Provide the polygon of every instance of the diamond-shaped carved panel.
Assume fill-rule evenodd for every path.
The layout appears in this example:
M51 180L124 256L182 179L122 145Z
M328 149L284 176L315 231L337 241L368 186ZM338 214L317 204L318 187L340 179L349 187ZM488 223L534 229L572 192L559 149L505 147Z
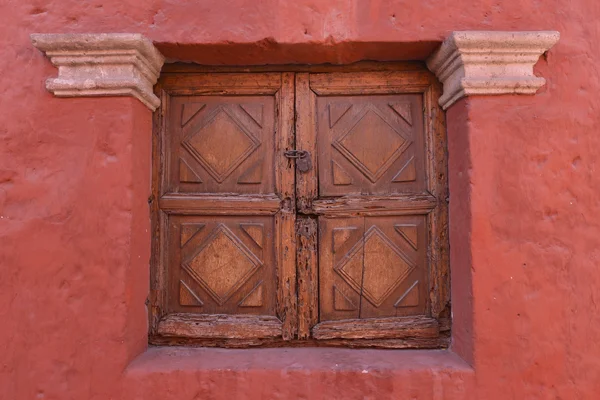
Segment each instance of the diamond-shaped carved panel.
M221 224L206 240L204 244L188 263L182 266L211 296L219 305L223 305L256 271L263 263L250 252L235 234L225 226Z
M395 129L373 108L367 108L358 122L343 135L332 143L333 147L337 149L342 154L374 184L379 179L411 143Z
M335 269L345 281L359 293L362 293L367 300L376 307L380 306L392 292L396 289L415 267L402 253L400 249L388 239L382 231L373 225L366 233L363 240L359 242L350 250L349 255L338 264Z
M241 124L230 114L221 108L209 122L190 135L182 142L182 146L187 149L190 153L207 171L217 182L221 183L260 145L259 141L251 134L243 128Z

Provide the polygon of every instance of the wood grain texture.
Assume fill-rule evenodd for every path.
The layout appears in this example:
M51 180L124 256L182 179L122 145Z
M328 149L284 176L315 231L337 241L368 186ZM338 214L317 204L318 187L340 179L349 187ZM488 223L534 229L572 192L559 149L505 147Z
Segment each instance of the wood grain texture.
M439 325L436 319L424 316L418 316L416 317L390 318L371 319L356 321L358 320L347 320L322 322L316 325L313 329L313 335L315 339L371 339L400 338L423 337L436 338L439 333Z
M445 114L439 105L438 100L442 92L441 85L434 80L424 94L425 114L425 132L427 137L428 183L428 191L439 200L438 205L428 217L429 235L430 240L429 249L431 262L430 280L431 313L433 317L450 318L450 278L449 255L449 231L448 200L447 141L445 121Z
M402 94L397 93L384 95L351 95L317 96L316 102L317 154L318 164L324 167L318 169L319 183L319 195L324 197L358 195L392 195L400 193L423 193L427 190L426 179L424 135L423 131L422 98L419 94ZM365 75L365 79L369 79L373 74Z
M332 320L355 319L362 320L381 317L396 317L414 315L426 315L428 311L428 279L429 275L427 249L425 245L415 248L406 238L397 232L396 226L401 225L414 227L416 243L426 243L427 228L425 216L411 215L403 215L383 216L371 217L319 217L319 280L320 290L319 313L321 322ZM412 293L411 304L400 307L396 306L407 293Z
M276 149L277 161L275 166L278 192L281 199L281 209L276 218L277 229L276 234L276 251L278 255L278 266L277 314L283 322L282 335L284 340L294 339L297 329L296 267L295 212L295 179L294 166L288 158L284 157L284 151L294 149L294 76L290 73L283 73L282 78L281 88L276 97L278 104L278 117Z
M154 206L153 227L156 231L154 263L158 264L152 279L152 335L168 337L183 336L194 340L249 341L270 338L290 339L295 335L296 323L295 296L294 167L282 153L294 147L294 74L268 73L264 74L189 74L161 78L159 85L165 103L156 122L154 190L152 199ZM204 226L198 232L190 228L196 225Z
M149 341L151 345L164 346L216 347L231 348L246 348L250 347L265 348L296 347L333 347L387 349L441 349L449 347L451 340L450 336L446 334L441 334L437 337L411 337L403 339L318 339L313 339L290 341L282 340L281 338L253 339L217 339L174 337L156 336L151 336Z
M310 330L318 321L318 268L317 245L317 223L315 219L308 217L301 217L297 220L296 231L297 248L298 298L298 339L305 340L310 337Z
M359 319L360 315L363 259L362 249L364 238L364 218L355 216L339 218L331 218L321 215L318 219L319 244L318 261L319 265L318 272L319 294L319 321ZM352 308L344 305L338 301L340 297L352 304ZM342 277L346 271L346 278L352 277L355 285L351 286L349 280ZM342 271L335 268L344 264Z
M196 338L221 339L252 339L280 337L282 332L282 323L278 318L269 316L233 315L212 315L190 314L172 313L163 318L158 325L157 333L162 336L167 337Z
M167 282L167 253L165 248L167 224L167 216L160 208L158 202L163 184L163 178L161 172L164 167L162 153L164 146L164 134L167 122L166 116L169 111L169 96L163 88L160 81L155 87L155 93L161 100L161 107L153 114L152 151L152 183L151 194L148 200L150 205L151 227L150 292L146 302L148 309L149 335L155 335L159 320L166 314L167 294L166 288Z
M416 71L407 71L400 73L393 71L388 72L366 73L357 72L317 73L310 75L310 87L317 94L321 96L341 95L414 93L422 93L427 89L431 81L431 74L427 71L418 70Z
M358 215L382 215L427 214L433 210L438 204L438 200L433 196L426 194L408 194L401 196L353 196L322 199L318 199L313 202L312 210L314 214L321 215L351 216Z
M216 193L231 194L275 194L275 173L276 153L274 152L277 127L277 93L273 95L240 95L236 96L219 94L209 95L198 93L186 96L172 96L170 100L165 148L163 152L166 164L164 174L166 180L162 194L212 194Z
M277 300L277 314L284 323L283 328L283 336L285 340L291 340L295 336L297 329L297 309L296 286L296 246L294 232L295 214L290 212L282 211L277 215L276 222L277 226L276 235L276 250L279 258L279 262Z
M262 196L245 196L231 195L227 196L217 195L205 195L203 196L174 194L162 196L158 202L161 210L166 213L206 215L223 214L230 215L234 214L247 215L273 215L281 209L282 202L279 196L270 195Z
M253 73L251 79L248 78L250 74L242 73L211 73L193 74L180 74L174 75L166 74L161 76L160 81L163 88L171 95L274 95L281 87L281 73Z
M317 142L316 138L317 132L315 122L315 106L316 97L310 88L309 79L309 74L305 73L298 73L296 76L296 127L296 148L299 150L307 151L311 154L312 164L312 168L306 172L298 172L296 178L297 208L300 213L310 213L313 201L318 195L318 177L317 172L319 168L317 153Z
M281 89L276 97L278 108L278 121L276 135L277 139L276 143L275 152L277 154L276 171L276 181L279 193L284 202L282 206L285 211L293 212L295 208L296 182L295 169L293 160L283 156L285 151L293 150L296 146L295 139L295 127L294 123L295 119L295 89L294 74L288 73L283 73L282 79Z
M225 215L174 215L169 218L167 237L168 257L168 296L167 311L172 312L182 312L206 314L247 314L276 316L277 288L277 255L275 243L275 218L271 216ZM181 283L185 284L202 304L181 304ZM260 306L242 307L241 304L254 292L259 285L261 289ZM248 227L254 228L255 237L248 234Z

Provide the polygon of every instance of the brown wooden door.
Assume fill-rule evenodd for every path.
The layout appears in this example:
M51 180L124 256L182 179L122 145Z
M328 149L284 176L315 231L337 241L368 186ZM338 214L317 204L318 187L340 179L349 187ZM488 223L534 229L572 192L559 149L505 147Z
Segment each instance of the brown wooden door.
M310 335L317 339L395 339L418 335L437 337L439 333L439 305L431 306L439 279L430 261L441 249L435 249L432 240L437 234L435 225L443 206L436 195L445 193L428 162L436 157L432 146L427 147L426 126L423 118L426 99L417 84L420 80L405 73L365 73L298 74L296 81L297 142L300 149L314 153L314 168L307 173L297 175L297 194L299 213L316 217L314 240L318 240L318 264L313 279L318 279L318 298L311 304L319 309L308 312L301 307L299 315L309 315L310 323L300 326L306 337ZM300 297L316 290L305 284L300 287Z
M282 154L293 147L293 74L270 73L266 74L209 74L166 77L162 83L166 105L164 109L164 132L160 157L163 161L159 207L164 216L163 264L165 285L165 316L157 328L161 336L183 336L209 340L239 340L277 338L290 339L294 333L295 258L294 245L294 164Z
M447 279L445 154L434 81L428 72L413 68L403 72L298 73L208 73L164 74L158 86L163 104L157 122L155 185L155 226L159 235L154 253L158 267L153 272L152 328L155 343L171 343L189 339L201 344L224 346L268 345L280 342L389 347L440 347L440 319L447 315ZM290 149L307 152L303 159L288 158Z

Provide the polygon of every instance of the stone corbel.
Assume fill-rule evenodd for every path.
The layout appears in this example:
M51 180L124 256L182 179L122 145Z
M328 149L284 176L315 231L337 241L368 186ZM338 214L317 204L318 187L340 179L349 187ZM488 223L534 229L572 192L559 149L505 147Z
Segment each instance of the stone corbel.
M533 68L541 55L552 47L559 40L559 33L554 31L522 32L465 31L458 31L452 33L441 46L427 61L428 68L434 73L443 84L443 94L438 102L444 110L463 97L473 95L528 94L533 94L545 84L545 79L534 75Z
M59 70L58 77L47 79L46 88L59 97L100 96L135 96L153 111L159 106L160 101L153 93L153 86L156 82L165 59L149 40L140 34L117 34L31 34L32 43L47 55ZM454 31L427 61L428 68L436 74L445 87L439 103L445 110L460 98L470 95L524 94L534 94L545 82L544 78L533 75L533 67L541 55L558 41L560 33L552 31L528 32Z
M153 86L157 81L161 69L165 59L151 42L140 34L112 33L110 34L31 34L32 44L46 54L54 65L58 67L58 77L46 80L46 88L55 95L61 97L102 96L134 96L153 111L160 105L160 100L153 94Z

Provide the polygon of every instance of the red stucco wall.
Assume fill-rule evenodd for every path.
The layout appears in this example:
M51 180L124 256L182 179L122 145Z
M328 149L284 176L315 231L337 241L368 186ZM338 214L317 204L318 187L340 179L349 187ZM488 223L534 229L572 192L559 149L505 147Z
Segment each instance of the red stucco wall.
M595 399L600 397L600 267L600 153L600 55L600 3L596 0L454 0L390 1L163 0L5 0L0 3L0 331L0 400L40 399L178 399L320 398L469 399ZM448 112L454 332L451 352L391 352L308 349L229 352L218 350L146 350L146 320L144 303L148 289L149 228L148 211L151 113L135 99L54 99L44 88L44 80L56 72L47 59L31 45L28 36L32 32L141 32L156 42L166 55L209 63L351 62L361 59L422 59L452 30L484 30L559 30L562 39L535 68L549 83L535 96L473 97L455 104Z

